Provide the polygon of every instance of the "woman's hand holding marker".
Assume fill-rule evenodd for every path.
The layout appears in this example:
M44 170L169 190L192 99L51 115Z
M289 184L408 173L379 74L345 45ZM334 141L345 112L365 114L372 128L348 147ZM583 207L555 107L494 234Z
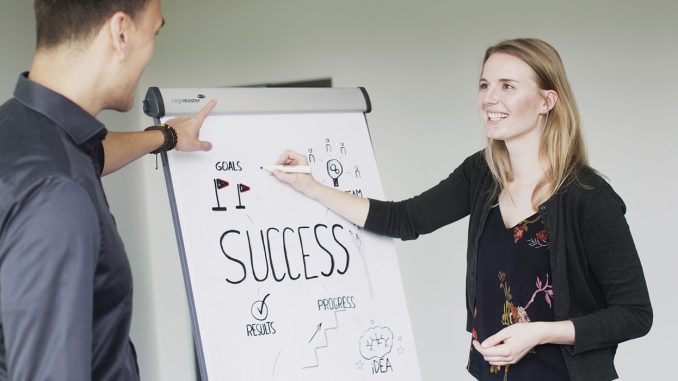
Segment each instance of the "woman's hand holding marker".
M302 171L285 171L275 168L275 166L288 166L292 167L297 166L307 167L309 163L307 157L292 150L286 150L276 162L271 172L279 180L288 184L301 193L307 196L315 199L318 192L318 188L323 186L315 180L310 173L305 173Z
M281 181L288 184L293 188L304 195L321 203L331 210L358 226L363 227L366 220L369 208L369 200L364 198L358 197L324 185L315 180L310 173L305 173L298 171L292 172L278 169L272 168L271 174ZM290 168L308 166L308 160L306 156L290 150L285 150L276 163L277 166L290 166Z

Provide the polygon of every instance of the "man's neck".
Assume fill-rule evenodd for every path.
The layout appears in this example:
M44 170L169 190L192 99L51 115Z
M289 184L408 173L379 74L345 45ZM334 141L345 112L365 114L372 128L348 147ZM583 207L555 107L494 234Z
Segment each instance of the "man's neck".
M69 47L61 47L47 50L41 49L36 52L29 74L29 79L41 85L66 97L95 117L103 108L99 94L101 90L101 73L95 71L102 66L92 60L97 59L91 54Z

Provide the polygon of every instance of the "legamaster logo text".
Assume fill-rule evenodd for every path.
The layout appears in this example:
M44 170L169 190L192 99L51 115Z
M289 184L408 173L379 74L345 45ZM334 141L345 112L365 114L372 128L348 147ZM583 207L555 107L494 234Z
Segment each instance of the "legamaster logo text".
M180 104L189 103L197 103L201 102L201 99L197 98L172 98L172 103Z

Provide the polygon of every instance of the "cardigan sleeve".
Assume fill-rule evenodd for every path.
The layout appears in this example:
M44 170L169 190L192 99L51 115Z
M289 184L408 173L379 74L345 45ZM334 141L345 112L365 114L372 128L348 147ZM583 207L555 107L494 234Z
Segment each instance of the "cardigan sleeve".
M369 211L365 224L365 229L375 233L405 240L417 239L419 235L429 233L458 220L468 215L471 207L472 176L477 176L477 164L481 151L469 157L445 179L435 186L419 195L406 200L395 202L389 202L370 199Z
M625 217L625 204L607 183L603 183L594 193L585 207L585 216L582 220L583 243L589 268L595 279L599 283L605 302L601 309L589 314L571 319L575 328L575 342L572 354L613 346L621 342L642 336L648 333L652 324L653 314L642 266Z

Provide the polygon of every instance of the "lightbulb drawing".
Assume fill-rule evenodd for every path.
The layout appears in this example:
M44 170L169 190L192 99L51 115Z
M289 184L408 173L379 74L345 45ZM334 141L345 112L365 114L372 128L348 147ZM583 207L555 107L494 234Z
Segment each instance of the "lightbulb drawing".
M332 159L327 162L327 167L328 175L333 179L334 187L338 187L339 185L338 181L339 177L343 174L343 167L340 161L336 159Z

